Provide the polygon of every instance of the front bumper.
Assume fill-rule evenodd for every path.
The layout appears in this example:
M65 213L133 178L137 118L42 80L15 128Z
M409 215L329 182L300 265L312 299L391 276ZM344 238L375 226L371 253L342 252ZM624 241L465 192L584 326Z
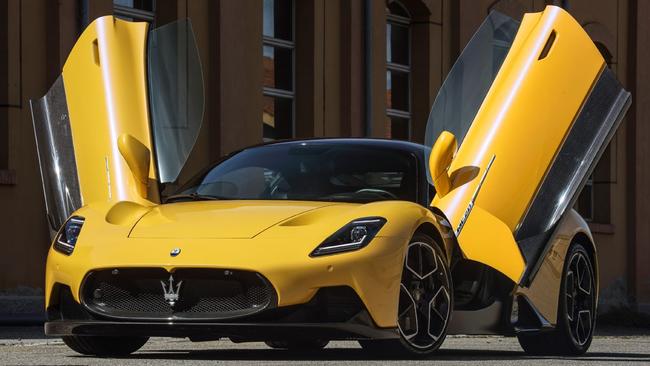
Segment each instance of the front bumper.
M94 313L84 306L76 302L67 286L58 285L56 289L56 304L48 307L48 321L45 325L45 334L51 336L68 336L73 335L96 336L147 336L186 337L196 341L228 338L234 341L259 341L301 339L305 337L317 339L339 340L358 339L384 339L399 337L396 328L382 328L376 325L354 291L348 287L321 288L311 301L301 305L285 307L273 307L252 315L229 320L194 320L144 321L140 319L129 319L115 320Z
M168 240L154 239L130 239L110 241L102 236L93 237L94 243L86 240L83 244L79 244L72 255L66 256L53 250L49 252L46 274L46 308L56 305L55 287L59 284L68 286L75 301L81 303L82 285L84 278L92 271L119 268L160 268L171 273L184 269L227 269L257 272L268 280L277 294L277 308L304 304L310 301L321 288L344 286L351 287L360 298L375 324L382 328L393 328L397 326L396 321L397 303L405 243L407 239L392 237L376 237L370 245L358 251L310 259L303 243L285 240L288 235L274 238L268 237L264 238L246 239L222 239L218 240L194 239L184 241L183 253L176 257L169 257ZM317 242L308 238L305 242Z

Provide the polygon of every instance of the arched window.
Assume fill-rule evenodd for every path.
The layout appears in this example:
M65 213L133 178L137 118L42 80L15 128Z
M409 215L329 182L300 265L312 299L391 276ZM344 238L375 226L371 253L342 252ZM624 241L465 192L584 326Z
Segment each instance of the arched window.
M291 138L293 134L294 69L293 65L295 44L294 36L293 5L293 0L264 0L263 5L263 67L264 71L263 82L263 93L264 97L262 121L263 127L263 136L264 141L279 139Z
M410 90L411 80L411 38L410 29L411 17L408 11L398 0L388 0L386 4L387 13L386 40L387 57L386 62L387 67L386 74L386 138L409 140L411 135L411 94Z

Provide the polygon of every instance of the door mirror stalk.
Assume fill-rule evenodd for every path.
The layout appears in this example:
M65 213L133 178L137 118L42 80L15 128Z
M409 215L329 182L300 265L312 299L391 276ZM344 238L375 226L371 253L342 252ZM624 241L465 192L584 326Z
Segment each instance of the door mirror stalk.
M148 185L150 165L150 160L151 152L144 144L134 137L126 133L119 136L118 141L118 149L125 160L133 175L139 195L147 200Z
M436 194L442 197L451 191L452 183L449 173L449 169L455 155L457 148L457 142L455 136L451 133L447 131L443 131L438 138L433 146L429 159L429 168L431 176L433 180L433 184L436 190Z

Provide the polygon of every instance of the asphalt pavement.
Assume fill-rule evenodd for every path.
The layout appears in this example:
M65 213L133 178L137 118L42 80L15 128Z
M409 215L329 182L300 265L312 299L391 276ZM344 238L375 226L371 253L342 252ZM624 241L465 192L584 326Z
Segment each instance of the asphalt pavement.
M41 327L22 327L0 326L0 365L150 365L205 364L216 365L246 364L269 365L291 364L298 365L334 365L338 366L353 365L431 365L435 364L454 365L512 365L516 364L535 365L582 365L586 363L602 365L650 365L650 330L625 330L603 331L598 333L587 355L577 358L537 357L525 356L515 338L490 336L449 336L443 347L434 357L425 360L381 359L361 349L356 342L332 342L323 351L304 353L270 349L261 343L249 343L237 344L227 341L193 343L185 339L152 338L141 350L127 358L107 359L81 356L68 349L60 340L43 336Z

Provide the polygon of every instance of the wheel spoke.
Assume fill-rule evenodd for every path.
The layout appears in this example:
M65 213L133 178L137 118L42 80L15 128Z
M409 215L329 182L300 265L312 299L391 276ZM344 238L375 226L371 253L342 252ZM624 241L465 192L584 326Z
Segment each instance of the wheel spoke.
M413 243L409 248L407 252L406 263L406 269L419 279L423 280L437 271L437 264L436 255L432 248L423 243Z
M579 278L578 283L578 290L582 292L582 293L586 295L590 295L592 286L591 281L591 274L586 261L583 256L581 259L583 259L577 263L582 263L583 271L582 269L582 274Z
M398 328L405 338L409 339L418 334L418 327L417 304L405 286L401 283L400 290L400 294L398 322Z
M581 282L582 282L584 275L584 270L585 272L584 266L581 266L581 261L582 257L580 256L579 256L576 261L575 264L575 269L577 277L576 283L578 284Z
M578 317L576 324L576 330L577 340L580 345L584 344L587 340L589 336L591 329L591 312L588 310L583 310L579 312Z
M566 305L568 314L568 319L572 322L574 317L575 311L575 300L573 295L574 289L574 275L573 271L568 271L566 278L566 294L567 300Z
M450 295L445 287L440 287L439 289L433 297L429 304L428 334L435 342L439 339L443 332L449 315L450 307ZM432 313L438 318L432 317Z

